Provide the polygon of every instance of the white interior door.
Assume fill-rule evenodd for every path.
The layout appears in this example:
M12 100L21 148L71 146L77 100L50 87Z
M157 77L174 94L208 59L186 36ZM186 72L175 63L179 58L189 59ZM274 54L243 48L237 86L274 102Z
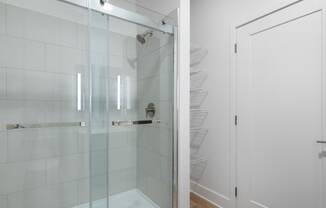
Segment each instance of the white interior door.
M315 142L322 139L322 11L308 11L298 4L285 9L242 27L237 30L238 51L237 58L237 112L239 119L237 127L237 162L238 208L323 208L322 201L321 160L319 156L322 146Z

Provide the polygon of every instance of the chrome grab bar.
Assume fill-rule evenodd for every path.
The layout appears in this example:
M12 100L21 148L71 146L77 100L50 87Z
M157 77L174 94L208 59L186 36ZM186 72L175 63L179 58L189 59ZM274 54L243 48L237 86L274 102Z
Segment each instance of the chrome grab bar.
M26 129L35 128L45 128L62 127L84 127L86 126L86 122L54 122L52 123L46 123L28 124L7 124L6 127L7 130Z
M160 120L139 120L137 121L112 121L112 126L116 127L121 126L131 126L140 125L155 124L159 124L160 122Z

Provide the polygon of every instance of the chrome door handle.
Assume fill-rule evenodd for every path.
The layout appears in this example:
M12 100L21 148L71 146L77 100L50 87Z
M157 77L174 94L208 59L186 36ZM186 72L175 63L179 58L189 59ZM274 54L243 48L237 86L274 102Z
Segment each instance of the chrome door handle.
M121 126L128 126L143 125L152 124L156 124L160 123L160 120L138 120L136 121L112 121L112 126L116 127Z
M326 141L320 141L322 140L316 142L319 144L326 144Z
M25 124L18 123L12 124L7 124L5 128L7 130L25 129L38 128L46 128L63 127L84 127L86 126L86 122L82 121L83 122L69 122L47 123L43 123Z

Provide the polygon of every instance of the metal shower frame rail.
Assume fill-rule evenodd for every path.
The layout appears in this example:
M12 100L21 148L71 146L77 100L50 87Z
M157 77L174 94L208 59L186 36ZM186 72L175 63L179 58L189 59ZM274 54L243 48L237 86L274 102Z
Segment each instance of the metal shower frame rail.
M153 21L149 18L140 14L118 7L109 3L105 3L106 7L102 5L100 0L90 1L89 5L85 2L87 1L76 0L57 0L59 1L70 4L87 9L90 9L94 11L98 12L114 17L133 23L153 29L159 31L170 34L174 34L174 26L166 23L158 24Z

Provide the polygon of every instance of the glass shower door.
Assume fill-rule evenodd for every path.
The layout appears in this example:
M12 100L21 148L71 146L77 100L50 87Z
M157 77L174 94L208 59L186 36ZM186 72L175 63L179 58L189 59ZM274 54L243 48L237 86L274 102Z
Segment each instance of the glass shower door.
M55 0L44 1L1 1L0 6L0 112L0 208L53 208L74 207L89 202L89 163L88 144L89 108L87 104L88 90L88 62L87 45L88 11L79 10L74 6L63 4Z
M95 151L91 154L91 169L106 172L108 178L102 177L91 180L92 204L94 208L104 204L111 208L150 208L154 207L173 208L174 162L174 97L175 93L174 74L174 38L173 34L156 30L108 15L90 10L91 24L90 40L91 54L91 73L93 90L97 86L96 93L103 92L96 97L93 93L92 102L93 118L98 121L99 127L103 140L98 140L99 135L92 134L91 144L100 142L104 154L100 154ZM95 196L99 191L107 191L107 197ZM137 12L137 7L132 5L127 9ZM104 143L105 133L108 138ZM103 190L103 184L108 186Z

